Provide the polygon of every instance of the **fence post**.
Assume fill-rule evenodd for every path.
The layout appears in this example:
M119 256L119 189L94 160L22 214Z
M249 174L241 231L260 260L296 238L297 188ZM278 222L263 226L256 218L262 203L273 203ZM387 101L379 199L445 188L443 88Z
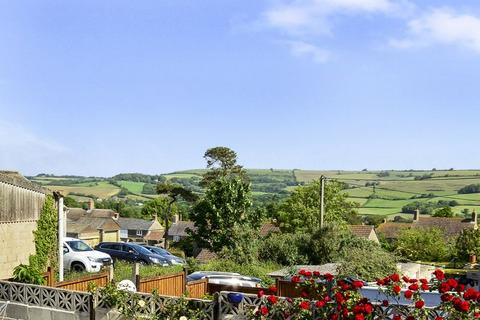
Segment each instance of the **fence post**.
M188 271L188 267L184 266L183 269L183 294L186 294L188 292L187 277Z
M220 298L221 300L220 294L221 293L218 292L214 293L213 301L214 305L214 320L220 320L221 318L221 313Z
M96 310L97 304L98 288L95 292L90 294L89 299L89 319L92 320L96 320Z
M50 266L47 269L48 277L47 286L52 287L54 287L56 282L54 269Z
M133 266L132 271L132 280L135 284L138 293L139 290L140 292L140 265L139 263L135 263Z
M108 282L112 282L114 278L114 268L113 264L110 264L109 267L109 271L108 278L109 276Z

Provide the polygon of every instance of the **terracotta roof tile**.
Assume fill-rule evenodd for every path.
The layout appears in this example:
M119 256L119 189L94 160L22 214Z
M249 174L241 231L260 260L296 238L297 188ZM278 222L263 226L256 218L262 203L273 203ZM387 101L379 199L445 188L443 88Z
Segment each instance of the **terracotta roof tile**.
M374 226L368 225L350 225L348 226L353 235L364 238L368 239L370 235L374 229Z
M271 223L266 223L262 225L259 232L260 234L260 236L265 237L269 234L272 233L280 232L280 228L275 225Z

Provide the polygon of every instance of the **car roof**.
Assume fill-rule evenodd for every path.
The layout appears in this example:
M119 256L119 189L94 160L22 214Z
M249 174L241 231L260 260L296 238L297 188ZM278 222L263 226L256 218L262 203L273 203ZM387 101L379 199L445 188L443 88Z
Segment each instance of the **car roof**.
M82 240L77 238L67 237L63 237L63 240L66 241L80 241L85 242Z

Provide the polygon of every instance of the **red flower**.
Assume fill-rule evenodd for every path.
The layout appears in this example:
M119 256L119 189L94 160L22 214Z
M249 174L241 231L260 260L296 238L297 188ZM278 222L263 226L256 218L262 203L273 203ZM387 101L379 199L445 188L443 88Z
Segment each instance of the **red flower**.
M356 289L362 288L364 284L362 281L361 281L356 280L352 282L352 287Z
M307 277L311 277L312 276L312 272L308 271L306 271L304 275Z
M400 280L400 276L397 274L393 274L389 277L392 281L397 282L401 281Z
M394 285L392 289L394 293L399 294L401 291L401 287L397 285Z
M267 300L272 304L276 304L278 302L278 298L276 296L272 295L271 295L267 297Z
M445 293L441 295L441 299L443 302L447 302L452 300L453 298L453 296L447 293Z
M404 292L404 295L406 299L411 299L413 294L413 292L409 290L408 290Z
M306 310L310 309L310 303L307 301L302 301L299 306L302 309Z
M326 304L327 303L323 300L318 300L320 301L316 301L315 306L318 308L323 308Z
M299 276L292 276L291 281L293 283L299 283L301 280Z
M384 307L388 307L389 305L389 301L388 300L384 300L383 299L382 304Z
M479 292L473 288L469 288L465 291L464 295L464 299L467 300L476 300L479 295Z
M339 318L338 314L333 314L330 316L330 320L338 320Z
M263 316L264 316L268 315L269 311L267 307L265 306L261 306L260 311Z
M423 308L425 304L423 300L419 300L415 302L415 308L420 309L422 309Z
M428 283L422 283L421 286L422 290L426 291L429 290L429 286Z
M408 288L410 290L414 291L418 291L419 287L417 283L413 283L415 284L411 284Z
M365 318L363 314L355 314L355 320L364 320Z
M444 320L444 318L440 316L438 316L434 319L437 320Z
M445 293L449 291L450 291L450 285L446 282L442 282L439 287L439 292L441 293Z
M320 276L320 272L318 271L314 271L313 274L315 277L319 277Z
M262 298L260 297L264 296L264 292L265 291L261 290L257 293L257 297Z
M333 276L333 275L329 273L325 273L324 276L325 280L328 281L332 281L334 277Z
M458 283L455 279L451 278L447 280L447 282L449 286L454 288L457 287Z
M277 287L274 285L271 286L267 289L272 293L276 293L277 291Z
M445 276L444 277L444 272L442 270L438 269L436 269L433 273L435 276L437 280L441 281L443 280Z
M397 314L393 316L392 320L401 320L401 316Z
M373 305L370 303L366 303L364 306L364 312L368 314L371 314L373 311Z

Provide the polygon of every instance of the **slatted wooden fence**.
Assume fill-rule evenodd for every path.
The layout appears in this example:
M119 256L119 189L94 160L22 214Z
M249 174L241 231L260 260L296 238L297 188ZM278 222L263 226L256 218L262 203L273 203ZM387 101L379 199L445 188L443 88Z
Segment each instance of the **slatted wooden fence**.
M43 274L47 286L59 288L68 290L81 291L85 292L88 291L89 285L91 283L98 287L103 287L107 285L110 281L110 273L107 271L84 276L83 277L67 281L57 282L55 276L53 269L49 268L47 272Z
M201 299L205 297L208 293L208 280L206 279L202 279L200 280L192 281L188 282L186 288L188 295L188 297L192 298Z
M137 287L137 292L151 293L155 290L159 295L176 296L181 296L184 294L186 285L186 278L184 272L174 274L154 277L144 278L140 278Z

